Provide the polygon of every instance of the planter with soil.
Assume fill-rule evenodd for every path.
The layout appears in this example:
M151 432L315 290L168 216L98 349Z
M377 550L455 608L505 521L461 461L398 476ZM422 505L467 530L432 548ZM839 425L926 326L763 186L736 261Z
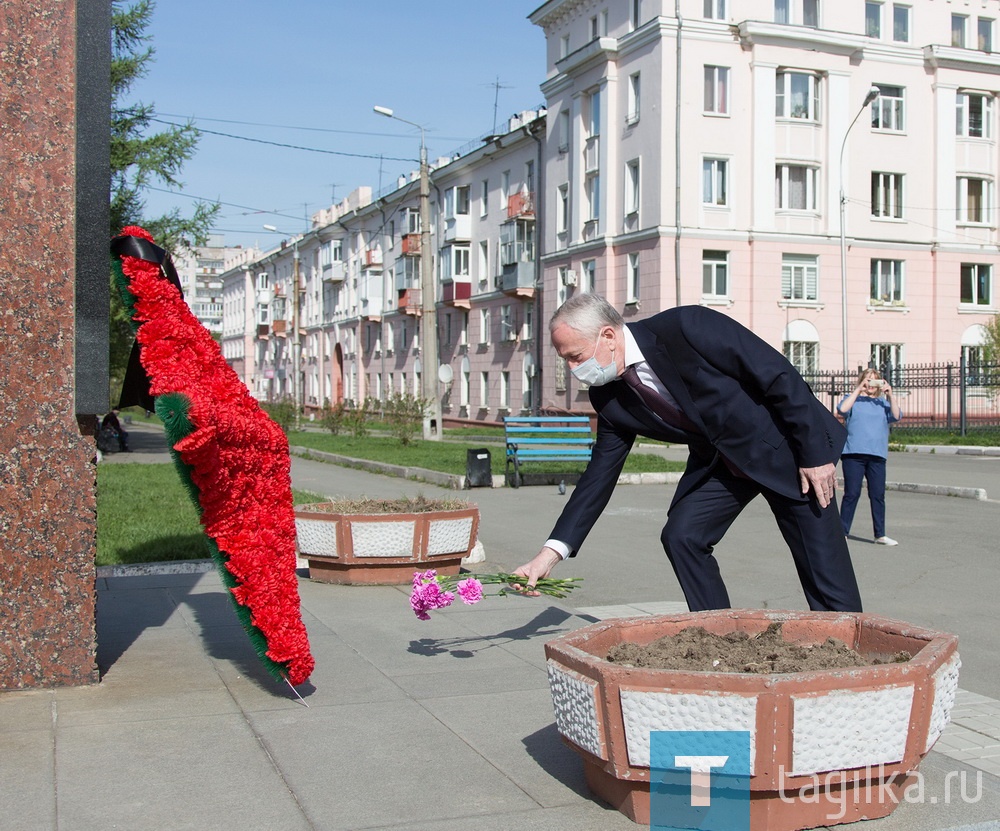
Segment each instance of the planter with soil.
M463 500L431 500L418 498L393 500L363 499L351 500L345 499L295 506L295 516L299 554L308 560L311 580L343 584L405 584L411 582L415 570L435 569L439 574L449 576L458 574L462 559L467 556L476 543L480 513L476 506Z
M957 690L959 663L956 637L871 614L725 610L720 611L607 620L562 636L545 645L556 724L565 741L583 757L586 779L592 791L638 823L650 822L650 735L652 731L747 731L750 738L750 820L755 831L791 831L885 816L899 803L919 764L946 726Z

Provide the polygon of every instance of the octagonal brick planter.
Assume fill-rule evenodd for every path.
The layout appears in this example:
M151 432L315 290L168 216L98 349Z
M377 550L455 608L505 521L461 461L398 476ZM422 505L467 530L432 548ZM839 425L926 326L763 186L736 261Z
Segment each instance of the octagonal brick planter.
M587 783L593 792L638 823L650 823L650 731L734 730L750 732L751 827L756 831L788 831L887 816L915 778L911 775L947 725L958 686L959 659L957 637L871 614L728 610L607 620L561 636L544 645L557 728L566 742L582 755ZM785 640L812 646L833 636L867 657L889 658L903 650L913 655L909 661L857 668L776 674L717 673L635 668L605 661L609 648L626 641L643 645L696 625L718 635L737 631L760 634L774 621L782 621Z
M331 502L295 506L295 517L299 555L307 559L312 580L343 584L410 584L415 570L435 569L442 575L458 575L462 559L467 556L476 542L479 522L478 507L405 513L373 514L348 514L335 512Z

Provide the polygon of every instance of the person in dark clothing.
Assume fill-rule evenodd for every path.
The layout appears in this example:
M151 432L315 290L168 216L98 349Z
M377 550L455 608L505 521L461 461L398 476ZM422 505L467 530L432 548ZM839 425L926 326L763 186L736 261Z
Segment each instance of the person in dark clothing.
M101 429L113 431L118 441L120 451L125 452L131 452L128 446L128 434L122 427L118 418L119 410L114 407L104 418L101 424Z
M597 436L591 460L543 548L533 560L514 570L529 591L563 559L575 555L607 504L637 435L690 446L686 472L677 486L661 538L691 611L726 608L732 604L712 550L741 511L759 493L766 499L790 549L810 610L861 611L861 599L834 496L835 466L846 438L846 430L816 398L802 377L782 355L733 319L700 306L676 307L628 325L608 302L594 294L571 297L555 314L549 326L553 347L579 381L586 383L597 418Z

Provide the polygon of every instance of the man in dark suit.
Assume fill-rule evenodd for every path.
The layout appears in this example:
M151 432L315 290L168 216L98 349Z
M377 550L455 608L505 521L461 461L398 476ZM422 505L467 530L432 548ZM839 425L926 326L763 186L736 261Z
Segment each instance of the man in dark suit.
M513 573L523 576L528 590L566 556L574 556L609 501L626 458L637 435L690 446L689 459L670 506L661 539L691 611L730 607L730 599L712 550L745 506L760 493L766 498L789 548L810 610L861 611L861 599L834 498L835 468L847 435L840 422L819 403L802 377L782 355L730 317L699 306L676 307L642 321L626 324L619 313L602 297L586 293L574 296L556 311L549 325L552 344L578 380L589 385L590 400L597 413L597 436L592 458L540 553Z

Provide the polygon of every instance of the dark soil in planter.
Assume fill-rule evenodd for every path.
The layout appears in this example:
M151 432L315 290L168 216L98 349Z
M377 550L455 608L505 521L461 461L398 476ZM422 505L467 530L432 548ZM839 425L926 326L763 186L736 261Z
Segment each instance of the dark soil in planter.
M839 640L830 637L823 643L812 646L801 645L784 640L781 633L781 621L770 623L766 631L753 635L739 631L716 636L699 626L687 628L673 635L663 637L645 646L628 642L616 645L609 650L607 660L614 663L637 667L693 671L747 673L763 674L860 667L892 662L906 662L911 656L903 651L889 659L865 657Z

